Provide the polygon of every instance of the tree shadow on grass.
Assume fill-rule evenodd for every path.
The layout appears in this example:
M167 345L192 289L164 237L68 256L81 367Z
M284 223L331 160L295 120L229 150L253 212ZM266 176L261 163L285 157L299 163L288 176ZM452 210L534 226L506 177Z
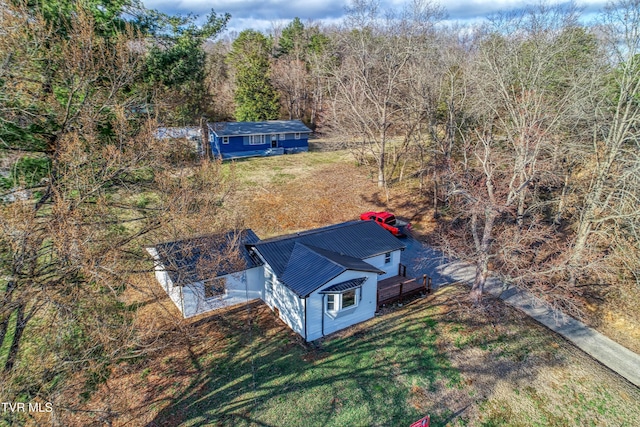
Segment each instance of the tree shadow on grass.
M519 346L518 337L485 333L498 314L488 313L487 319L479 322L476 316L452 316L458 310L467 310L457 300L418 298L400 308L388 310L381 316L308 345L272 315L263 304L253 308L250 312L239 310L199 321L194 326L202 337L215 333L219 338L214 349L208 349L206 339L192 348L194 372L189 385L173 393L169 402L147 426L202 425L231 426L297 426L364 425L397 426L407 425L428 413L433 414L433 425L445 425L454 414L477 400L490 396L500 376L526 382L536 372L513 360L522 357L523 364L527 359L529 350ZM459 327L458 342L442 342L441 327L450 331ZM465 352L474 347L489 349L488 357L469 357ZM482 387L483 396L469 396L470 380ZM501 357L499 351L510 352Z

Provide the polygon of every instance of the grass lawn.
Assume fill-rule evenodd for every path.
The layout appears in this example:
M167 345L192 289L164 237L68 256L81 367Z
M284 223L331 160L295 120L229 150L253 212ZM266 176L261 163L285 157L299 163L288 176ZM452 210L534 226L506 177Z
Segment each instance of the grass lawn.
M250 334L246 322L241 321L236 324L237 329L216 354L198 353L199 373L188 387L177 394L171 405L157 416L157 425L175 425L192 426L204 424L238 426L249 425L272 426L387 426L404 425L423 416L422 412L410 402L412 387L432 388L437 381L452 387L460 387L461 376L437 349L435 323L428 314L416 311L389 313L313 346L306 345L278 321L262 306L255 312L258 316Z
M401 307L391 307L373 319L309 345L305 344L262 304L235 308L223 314L204 318L190 324L183 334L189 338L158 357L143 362L125 379L127 391L119 397L128 401L131 410L119 419L121 425L183 426L405 426L427 414L432 415L432 425L470 426L640 426L640 392L554 334L499 301L491 301L482 308L475 308L469 303L467 289L451 285L431 296L417 299ZM110 382L109 396L118 395L118 379Z

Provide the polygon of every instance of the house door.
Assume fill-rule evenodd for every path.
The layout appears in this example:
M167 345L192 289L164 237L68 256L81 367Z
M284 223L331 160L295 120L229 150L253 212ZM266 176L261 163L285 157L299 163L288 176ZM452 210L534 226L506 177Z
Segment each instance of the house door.
M276 134L272 134L271 137L271 148L277 148L278 146L278 135Z

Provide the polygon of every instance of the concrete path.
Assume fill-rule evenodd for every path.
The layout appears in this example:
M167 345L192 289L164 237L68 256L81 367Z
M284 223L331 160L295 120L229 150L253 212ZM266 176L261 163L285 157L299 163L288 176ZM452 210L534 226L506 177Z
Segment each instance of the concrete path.
M487 281L485 291L503 300L508 304L522 311L537 321L564 337L585 352L638 387L640 387L640 356L608 338L582 323L558 311L551 310L547 304L527 292L507 287L495 277ZM472 283L475 276L475 268L462 262L447 260L441 253L410 237L402 240L406 247L401 256L401 262L407 266L407 276L421 278L424 273L433 279L433 288L457 281Z

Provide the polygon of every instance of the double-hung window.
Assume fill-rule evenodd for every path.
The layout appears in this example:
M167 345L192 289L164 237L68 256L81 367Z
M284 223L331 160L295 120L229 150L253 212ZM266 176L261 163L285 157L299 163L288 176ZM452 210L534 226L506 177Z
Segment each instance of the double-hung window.
M294 137L296 140L300 139L301 135L301 133L296 133L295 132Z
M264 140L264 135L253 135L249 136L249 144L252 145L258 145L263 144Z
M386 254L385 252L385 264L387 264L391 263L391 252L387 252Z
M229 137L227 136L223 136L222 139L222 143L225 144L229 144Z
M327 297L327 306L326 310L329 311L336 311L336 300L339 295L335 294L328 294Z

